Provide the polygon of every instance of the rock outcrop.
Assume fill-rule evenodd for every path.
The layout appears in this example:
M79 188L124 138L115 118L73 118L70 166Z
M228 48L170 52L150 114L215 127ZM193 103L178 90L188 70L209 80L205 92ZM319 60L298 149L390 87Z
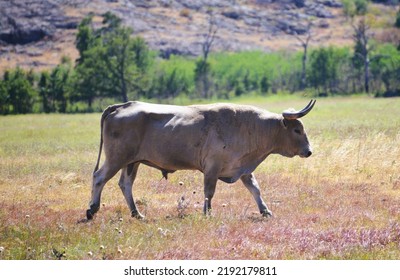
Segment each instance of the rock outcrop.
M76 18L66 17L63 12L60 5L48 0L31 0L27 1L21 0L11 0L9 1L0 1L0 40L7 44L20 45L36 42L46 38L53 38L57 31L57 29L75 29L80 19Z

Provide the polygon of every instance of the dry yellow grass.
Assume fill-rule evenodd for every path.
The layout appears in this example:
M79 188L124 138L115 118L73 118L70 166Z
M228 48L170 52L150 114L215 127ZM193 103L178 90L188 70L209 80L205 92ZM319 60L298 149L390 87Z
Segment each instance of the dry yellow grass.
M131 218L122 194L117 185L118 175L108 183L103 192L102 207L91 223L76 223L83 217L90 198L91 173L96 161L99 137L99 114L12 116L0 117L0 246L5 248L0 254L1 259L263 259L400 259L400 136L399 99L373 99L365 98L350 98L320 99L313 111L303 119L314 148L314 155L308 159L271 156L254 172L261 186L263 196L275 215L273 219L264 219L258 214L256 205L248 191L239 183L232 184L218 183L212 217L207 218L202 215L202 173L190 171L180 171L170 175L168 181L162 180L159 171L141 166L134 188L134 194L140 209L148 217L144 222ZM275 112L291 107L299 108L308 101L301 99L284 99L249 100ZM184 204L177 203L183 195L186 199Z

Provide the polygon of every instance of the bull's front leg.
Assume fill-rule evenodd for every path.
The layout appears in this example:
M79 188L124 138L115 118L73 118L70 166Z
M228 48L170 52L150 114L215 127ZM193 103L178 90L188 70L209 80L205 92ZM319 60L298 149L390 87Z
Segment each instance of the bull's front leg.
M260 189L257 181L254 175L252 174L247 174L240 177L243 183L253 196L258 206L260 213L265 217L271 217L272 213L268 208L266 204L261 197Z

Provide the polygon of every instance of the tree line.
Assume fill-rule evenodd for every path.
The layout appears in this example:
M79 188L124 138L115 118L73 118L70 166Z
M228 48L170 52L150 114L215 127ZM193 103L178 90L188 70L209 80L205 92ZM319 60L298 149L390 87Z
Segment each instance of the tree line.
M155 99L159 101L181 97L192 99L226 99L247 94L269 95L284 92L293 93L306 91L319 96L354 94L363 92L379 96L391 96L400 95L400 47L393 44L379 44L370 36L368 25L362 20L353 26L354 47L322 47L311 49L305 59L304 52L284 52L266 53L258 51L233 53L210 53L217 31L214 19L210 16L208 35L204 36L203 55L196 59L179 56L172 56L167 59L158 57L156 52L150 50L144 39L138 36L132 36L133 29L123 26L121 19L111 13L105 13L101 25L93 23L93 15L89 14L79 25L76 37L76 47L79 52L79 58L74 62L66 56L55 68L38 73L17 68L5 71L0 81L0 114L71 112L86 112L102 110L98 102L105 99L109 103L138 99Z

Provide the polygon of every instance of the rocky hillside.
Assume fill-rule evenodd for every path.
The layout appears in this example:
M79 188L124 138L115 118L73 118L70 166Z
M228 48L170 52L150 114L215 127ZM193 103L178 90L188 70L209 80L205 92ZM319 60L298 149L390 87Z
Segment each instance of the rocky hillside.
M144 37L152 49L159 50L161 56L167 57L171 54L179 54L195 56L201 54L201 44L209 27L210 12L214 15L216 25L218 29L213 50L225 50L232 51L257 49L267 51L282 49L299 49L299 43L294 34L302 35L306 32L308 22L312 21L313 44L351 44L351 30L349 22L342 14L342 5L340 0L283 0L279 1L269 0L107 0L0 0L0 70L18 65L23 67L48 68L57 64L64 55L76 58L77 54L74 45L76 28L82 18L92 11L96 16L98 22L101 14L110 11L123 18L124 23L134 29L134 33ZM382 16L394 9L380 5L376 7Z

